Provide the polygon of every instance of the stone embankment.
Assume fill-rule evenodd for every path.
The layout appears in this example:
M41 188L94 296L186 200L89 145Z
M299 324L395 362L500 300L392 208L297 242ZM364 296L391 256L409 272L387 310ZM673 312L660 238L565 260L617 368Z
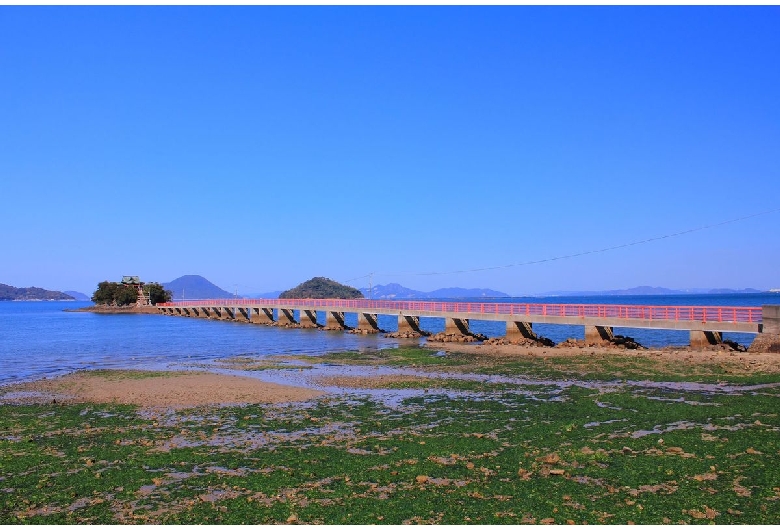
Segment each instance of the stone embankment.
M594 347L618 349L647 349L631 337L627 337L620 335L615 335L612 341L600 343L588 343L583 340L579 340L570 338L556 345L556 348L577 348Z
M385 338L404 339L416 339L429 336L432 334L427 332L407 331L400 332L394 332L385 334Z
M473 334L447 333L441 332L429 336L427 339L428 342L439 342L446 343L450 342L459 343L464 343L481 342L489 339L488 337L482 334Z
M505 346L513 345L520 346L525 346L529 347L536 346L554 347L555 343L551 340L545 337L538 336L535 339L527 338L509 339L505 337L500 337L490 338L484 341L484 345Z
M368 329L353 328L348 330L347 329L347 333L355 334L366 335L381 333L385 333L385 331L383 330L376 329L372 328Z

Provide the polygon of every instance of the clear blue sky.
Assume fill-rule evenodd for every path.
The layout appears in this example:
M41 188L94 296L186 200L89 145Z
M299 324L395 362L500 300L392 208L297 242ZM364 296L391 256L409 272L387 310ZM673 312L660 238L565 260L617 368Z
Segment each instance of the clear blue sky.
M374 272L373 284L396 282L422 291L451 286L492 288L516 295L563 289L614 289L638 286L780 288L780 212L627 248L556 261L459 274L418 275L510 265L620 245L780 208L780 7L0 7L0 283L92 292L99 281L134 274L147 281L168 281L185 274L201 274L227 290L247 293L289 288L315 275L345 281ZM357 287L368 285L367 278L350 282Z

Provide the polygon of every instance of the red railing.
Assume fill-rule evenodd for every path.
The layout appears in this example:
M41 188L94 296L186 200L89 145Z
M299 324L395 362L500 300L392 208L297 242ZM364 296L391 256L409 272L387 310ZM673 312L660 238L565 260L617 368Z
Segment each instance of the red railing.
M678 321L715 322L738 322L759 323L762 319L762 307L686 306L649 306L627 305L575 304L546 304L458 302L410 301L319 299L213 299L170 302L156 305L160 307L191 307L195 306L218 307L275 307L338 308L346 311L355 310L372 310L413 311L505 315L521 317L525 315L563 317L582 317Z

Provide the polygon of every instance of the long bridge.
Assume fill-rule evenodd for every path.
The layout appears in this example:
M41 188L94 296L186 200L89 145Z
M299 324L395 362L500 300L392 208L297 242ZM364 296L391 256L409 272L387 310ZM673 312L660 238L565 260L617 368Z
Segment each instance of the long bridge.
M445 333L469 335L469 321L476 320L506 322L506 338L537 338L532 329L532 324L584 325L585 343L603 343L612 340L614 327L683 330L689 330L691 346L700 347L721 342L723 332L736 332L780 336L780 306L770 305L759 307L691 306L642 306L638 305L456 302L319 299L236 299L225 299L179 301L157 304L158 310L163 314L238 321L270 325L297 325L301 327L321 327L317 313L324 313L326 329L349 329L344 320L345 313L357 313L357 329L366 333L380 332L376 315L395 315L398 319L398 331L426 334L420 327L420 317L437 317L445 319Z

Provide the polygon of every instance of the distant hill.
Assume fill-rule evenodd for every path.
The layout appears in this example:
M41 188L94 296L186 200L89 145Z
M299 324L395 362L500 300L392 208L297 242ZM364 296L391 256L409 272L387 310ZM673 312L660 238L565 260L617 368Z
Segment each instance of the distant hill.
M296 286L296 287L280 293L279 298L288 299L303 298L324 299L328 298L345 299L365 298L359 290L352 287L341 284L328 278L320 277L315 277Z
M385 285L378 285L374 286L370 289L367 287L361 288L360 290L366 298L381 299L411 299L418 298L426 293L405 287L397 283L393 283Z
M511 296L505 293L489 289L477 288L444 288L429 292L417 291L400 285L396 283L374 286L370 289L366 287L360 289L364 296L376 299L424 299L447 298L503 298Z
M52 291L36 287L22 288L18 288L4 284L0 284L0 300L4 301L43 300L76 300L73 296L67 294L59 291Z
M272 292L256 293L248 293L240 295L241 298L260 299L274 299L278 298L282 291L270 291Z
M220 288L203 277L198 275L185 275L169 282L162 284L165 289L171 291L174 300L191 299L215 299L234 298L234 294L226 291Z
M75 300L80 301L91 301L91 297L90 296L80 292L74 291L63 291L63 293L68 295L74 298Z

